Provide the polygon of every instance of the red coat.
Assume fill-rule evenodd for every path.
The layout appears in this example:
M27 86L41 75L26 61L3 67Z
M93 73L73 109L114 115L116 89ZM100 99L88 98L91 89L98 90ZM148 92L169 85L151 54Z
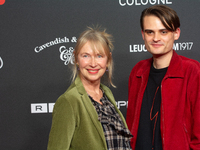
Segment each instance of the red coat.
M200 62L178 55L174 50L171 61L166 74L162 81L161 86L161 115L160 124L161 134L162 140L163 150L200 150ZM140 115L141 107L143 96L147 83L151 65L152 61L152 57L151 59L143 60L136 64L136 65L132 70L129 79L129 93L127 113L127 124L133 136L131 143L133 150L135 149L138 128Z

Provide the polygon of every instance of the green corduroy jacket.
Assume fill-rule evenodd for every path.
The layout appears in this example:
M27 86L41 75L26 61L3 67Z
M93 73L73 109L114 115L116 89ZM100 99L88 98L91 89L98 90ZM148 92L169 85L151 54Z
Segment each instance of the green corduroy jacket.
M67 90L66 92L59 97L55 104L52 116L52 125L49 137L48 147L47 150L107 150L105 138L102 126L98 119L98 115L86 91L85 90L80 78L78 76L75 80ZM125 120L122 114L117 107L115 100L112 93L109 88L102 84L101 83L101 87L104 91L106 95L113 105L121 117L126 127L127 127Z

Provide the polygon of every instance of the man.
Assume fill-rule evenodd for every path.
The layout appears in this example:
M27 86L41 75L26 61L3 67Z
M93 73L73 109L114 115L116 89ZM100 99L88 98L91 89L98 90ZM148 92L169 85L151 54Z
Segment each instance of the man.
M166 6L160 5L155 5L144 10L141 15L140 22L142 30L142 36L147 50L152 54L152 58L140 61L131 71L129 79L129 94L127 114L127 123L130 130L134 137L132 139L131 143L133 150L148 150L152 149L157 150L200 150L200 62L178 55L173 49L173 42L178 39L180 35L180 25L179 18L174 10Z

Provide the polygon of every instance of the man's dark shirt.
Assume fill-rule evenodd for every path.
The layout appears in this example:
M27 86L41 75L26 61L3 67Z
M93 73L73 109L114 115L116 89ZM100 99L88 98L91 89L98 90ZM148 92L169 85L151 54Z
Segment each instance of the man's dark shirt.
M167 68L159 69L155 69L152 64L150 71L149 77L146 89L144 93L141 110L139 125L136 144L135 150L162 150L162 142L160 128L160 116L161 96L161 87L160 89L162 79L163 79L167 71Z

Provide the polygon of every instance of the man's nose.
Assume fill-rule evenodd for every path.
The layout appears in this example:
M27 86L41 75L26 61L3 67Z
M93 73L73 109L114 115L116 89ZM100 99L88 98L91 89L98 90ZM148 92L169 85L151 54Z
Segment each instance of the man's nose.
M159 33L155 33L153 39L155 41L159 41L160 39L160 34Z

